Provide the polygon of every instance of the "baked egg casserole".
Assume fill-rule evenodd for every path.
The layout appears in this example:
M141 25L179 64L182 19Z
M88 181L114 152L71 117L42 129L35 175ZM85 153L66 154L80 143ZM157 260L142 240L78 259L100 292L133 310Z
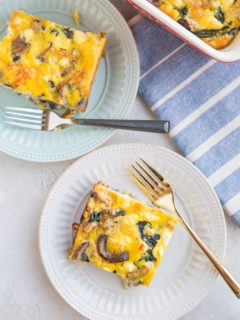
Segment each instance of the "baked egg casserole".
M73 226L76 232L72 247L69 252L68 259L75 262L82 263L82 261L89 262L97 267L116 274L122 278L124 287L128 287L140 284L148 286L158 266L161 261L177 222L174 217L138 201L129 195L120 193L112 190L102 182L98 182L93 188L86 205L79 224L74 224Z
M69 109L84 112L87 106L92 84L103 52L106 41L104 33L97 34L90 32L85 32L75 29L57 24L53 22L36 17L22 11L14 11L10 19L8 26L7 34L0 43L0 85L7 87L20 94L26 95L35 103L42 108L53 109L65 107Z
M229 45L238 33L240 26L240 0L156 0L158 1L152 0L151 2L164 12L203 40L211 46L217 49L221 49Z

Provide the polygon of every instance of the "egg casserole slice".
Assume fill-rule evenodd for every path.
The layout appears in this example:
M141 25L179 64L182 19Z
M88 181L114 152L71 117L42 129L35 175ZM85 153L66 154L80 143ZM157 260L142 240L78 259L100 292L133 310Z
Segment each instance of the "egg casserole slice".
M115 273L121 277L124 287L128 287L140 284L145 285L149 285L158 265L161 261L176 224L176 219L172 216L166 214L159 210L146 205L127 195L112 190L101 182L99 182L93 188L88 200L79 225L74 224L74 228L77 230L73 244L68 255L68 259L75 262L88 262L102 269Z
M240 0L152 0L151 2L168 15L213 47L217 49L221 49L229 45L238 33L240 26Z
M0 44L0 85L5 86L21 94L27 95L34 102L43 108L52 109L66 107L72 110L85 111L96 71L106 43L106 39L103 33L97 34L90 32L84 32L33 16L22 11L14 11L9 22L7 33Z

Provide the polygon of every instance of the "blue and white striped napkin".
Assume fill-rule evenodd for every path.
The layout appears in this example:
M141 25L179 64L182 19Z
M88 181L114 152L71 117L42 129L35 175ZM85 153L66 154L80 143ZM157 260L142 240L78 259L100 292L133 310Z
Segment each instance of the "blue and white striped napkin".
M139 50L141 66L141 76L139 93L157 117L171 121L171 130L170 135L178 146L184 156L193 162L207 177L210 183L215 189L225 210L240 227L240 63L223 64L203 55L152 21L145 18L133 26L133 31Z

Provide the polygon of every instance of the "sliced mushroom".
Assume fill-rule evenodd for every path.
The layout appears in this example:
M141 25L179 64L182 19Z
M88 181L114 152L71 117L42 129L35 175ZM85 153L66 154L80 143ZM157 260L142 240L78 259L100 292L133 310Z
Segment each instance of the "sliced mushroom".
M4 80L4 73L1 69L0 72L0 82Z
M104 234L103 234L99 236L97 240L97 250L99 254L102 258L108 262L113 263L117 263L121 262L126 261L129 259L129 255L127 251L122 252L114 253L107 251L107 242L108 236Z
M127 278L132 281L137 280L141 278L147 274L149 270L149 269L144 265L139 268L133 271L127 273Z
M47 48L46 48L41 52L40 53L40 54L36 57L42 61L44 59L44 55L50 50L52 46L52 42L50 42L50 43Z
M133 271L127 273L126 277L127 278L123 279L123 287L126 288L140 284L140 279L148 273L149 269L145 266L144 265L139 268Z
M84 242L79 245L79 246L75 251L73 255L73 260L80 260L88 262L89 260L87 256L86 251L89 246L89 242Z
M75 223L73 223L72 226L73 230L76 230L77 231L79 227L79 224Z
M19 35L15 40L12 41L12 55L15 56L15 55L25 53L29 46Z
M126 289L133 286L136 286L141 283L141 278L145 276L148 272L149 268L145 266L141 266L141 267L133 271L127 272L127 276L124 280L123 278L123 287Z

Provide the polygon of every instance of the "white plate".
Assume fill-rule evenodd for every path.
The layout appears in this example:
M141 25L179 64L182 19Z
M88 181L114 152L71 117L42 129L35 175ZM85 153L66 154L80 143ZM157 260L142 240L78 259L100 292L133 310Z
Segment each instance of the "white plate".
M43 262L47 273L52 283L61 296L75 309L89 319L102 320L113 319L124 320L130 319L143 320L176 319L194 308L205 296L217 277L217 272L179 224L177 227L166 253L150 286L146 287L140 286L131 288L127 290L122 288L121 282L116 275L98 269L88 264L81 267L68 261L66 257L72 241L72 223L79 220L80 214L87 196L93 184L101 179L112 187L135 194L140 199L146 199L128 175L127 170L133 162L141 156L148 161L162 173L169 181L176 192L177 206L199 235L222 261L226 242L226 231L224 215L220 204L214 192L208 184L206 178L188 161L175 153L156 146L140 144L122 144L102 148L80 159L67 170L56 184L51 192L44 208L40 225L40 249Z
M66 25L74 26L72 16L73 9L78 9L80 13L81 29L97 32L106 31L107 43L104 56L101 60L93 86L87 112L80 116L90 118L111 118L120 119L125 118L135 99L137 93L139 78L139 61L137 49L131 32L126 22L116 8L107 0L0 0L0 39L5 35L7 22L13 10L20 8L35 15ZM0 107L0 150L20 158L28 160L45 162L66 160L77 157L97 147L111 137L113 130L104 128L75 126L58 132L50 133L23 129L4 124ZM31 106L30 102L24 97L0 88L0 106Z

